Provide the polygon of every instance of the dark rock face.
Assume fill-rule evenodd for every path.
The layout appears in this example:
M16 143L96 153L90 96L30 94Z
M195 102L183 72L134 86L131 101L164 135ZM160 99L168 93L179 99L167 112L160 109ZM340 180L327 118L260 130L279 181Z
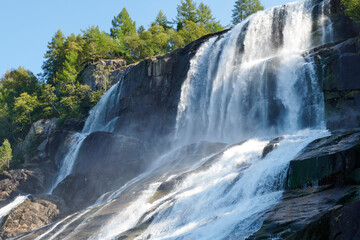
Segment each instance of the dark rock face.
M360 223L359 219L360 213L360 200L347 206L338 206L338 208L333 209L317 220L309 224L303 229L295 233L286 239L290 240L313 239L348 240L353 240L360 239Z
M320 49L315 55L315 60L318 66L318 71L319 75L322 80L322 86L324 94L325 104L325 112L327 123L327 127L332 130L337 129L360 127L360 45L359 38L353 38L332 46L326 46Z
M327 215L327 212L331 212L335 209L345 206L350 203L343 202L343 199L349 198L351 202L357 199L350 199L353 194L357 195L360 190L358 187L352 187L348 186L346 187L332 188L326 187L302 189L298 189L285 192L281 203L277 205L267 213L263 214L270 214L264 222L260 230L247 239L270 239L274 238L283 239L287 239L295 233L296 239L336 239L334 238L321 237L311 238L312 234L304 235L302 230L312 225L317 226L316 222L320 219ZM330 228L317 229L315 228L313 233L318 232L326 233ZM288 239L295 239L291 237Z
M319 185L341 183L349 184L356 183L357 169L360 168L360 130L355 131L334 133L332 136L316 140L310 144L304 149L302 154L290 162L290 165L287 178L287 188L290 189L314 185Z
M262 154L262 158L264 158L272 151L273 151L284 138L283 137L280 137L276 138L270 141L267 145L263 150Z
M121 89L121 98L115 115L118 116L116 127L117 133L147 141L152 142L156 139L162 138L169 135L173 129L175 122L177 110L177 105L180 97L181 87L186 78L190 65L190 61L202 43L211 37L221 37L227 30L226 31L208 35L201 38L191 43L185 47L163 56L158 56L147 59L129 68L123 78Z
M110 190L115 186L120 186L132 178L136 176L147 167L147 161L150 156L148 153L147 144L139 140L106 132L94 132L85 139L82 145L72 174L69 176L55 189L54 194L63 197L66 202L75 209L84 205L91 204L104 193Z

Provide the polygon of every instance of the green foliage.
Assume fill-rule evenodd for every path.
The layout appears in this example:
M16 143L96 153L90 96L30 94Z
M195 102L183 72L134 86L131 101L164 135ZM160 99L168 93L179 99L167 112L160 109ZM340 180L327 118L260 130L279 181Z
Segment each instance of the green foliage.
M196 4L194 1L190 0L181 0L180 4L177 7L177 15L176 19L177 27L177 31L179 31L183 28L185 24L185 20L188 21L195 23L199 22L198 21L197 10Z
M34 109L39 105L38 101L37 96L32 96L25 92L21 93L19 97L15 98L14 107L13 124L15 132L26 134L26 130L29 129L32 123L32 118Z
M235 3L233 11L232 18L233 18L232 23L235 25L241 22L247 18L247 17L256 12L264 9L259 0L237 0Z
M43 77L46 78L49 83L54 83L56 76L57 72L62 68L62 64L64 60L63 50L63 46L65 42L66 37L63 34L61 30L58 30L52 38L51 42L48 43L48 49L44 57L46 59L42 66L43 72Z
M171 28L170 23L167 19L166 15L160 10L157 16L155 21L151 24L154 25L158 25L164 28L164 30L170 29Z
M11 163L12 157L12 151L10 143L8 140L9 139L5 139L0 147L0 171L4 171L4 170L9 168Z
M115 16L112 21L112 27L110 30L111 34L110 34L113 38L117 38L120 36L127 36L135 32L136 32L136 25L135 21L132 21L129 14L126 9L127 8L123 8L123 10L118 14L120 15Z
M345 13L351 18L359 24L360 24L360 0L343 0L341 1L345 8Z
M198 22L202 27L204 27L207 33L211 33L220 31L224 30L224 27L221 25L219 21L215 21L215 18L213 17L212 12L209 6L201 2L198 9L197 8Z

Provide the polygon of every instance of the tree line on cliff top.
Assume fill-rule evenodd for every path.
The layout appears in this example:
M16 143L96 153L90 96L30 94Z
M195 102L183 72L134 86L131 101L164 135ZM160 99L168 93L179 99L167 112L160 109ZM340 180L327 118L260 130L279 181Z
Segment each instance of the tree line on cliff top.
M177 16L171 22L161 10L156 18L146 29L142 26L137 27L125 8L112 20L112 26L109 33L100 30L96 25L81 31L81 34L72 34L65 36L60 29L54 35L49 43L42 68L43 72L37 77L31 72L22 67L6 72L0 80L0 143L4 143L0 147L0 170L9 167L12 154L10 145L23 141L32 123L40 119L56 117L62 122L68 118L84 119L90 110L97 102L109 85L104 83L98 91L92 90L89 86L84 85L79 73L87 66L101 59L123 58L129 63L135 62L151 56L168 53L189 43L204 35L225 29L213 16L210 7L203 3L197 4L191 0L181 0L177 7ZM242 21L248 16L257 11L263 9L258 0L236 0L232 16L234 25ZM342 0L347 13L356 21L360 21L360 8L359 0ZM104 76L110 69L103 68L97 76Z
M103 92L107 90L110 84L103 84L98 91L94 91L87 85L83 84L80 74L85 67L102 59L113 59L120 58L125 59L127 63L133 63L152 56L168 53L189 43L207 34L223 30L225 28L215 19L209 6L203 3L197 4L191 0L181 0L177 7L177 16L171 22L161 10L156 18L146 29L142 26L137 27L136 22L132 20L125 7L112 21L112 26L109 33L100 30L98 26L93 26L81 31L81 34L72 34L65 36L61 30L56 31L50 42L44 56L45 60L42 67L43 72L36 77L33 73L22 67L6 72L0 80L0 145L0 171L11 167L12 150L10 144L16 144L23 141L33 122L40 119L57 117L61 123L66 119L71 118L84 119L91 108L96 104ZM103 72L96 75L102 76L110 72L108 68L96 69ZM13 156L19 159L14 162L21 163L21 156ZM259 0L243 0L246 2ZM242 21L239 17L237 21Z

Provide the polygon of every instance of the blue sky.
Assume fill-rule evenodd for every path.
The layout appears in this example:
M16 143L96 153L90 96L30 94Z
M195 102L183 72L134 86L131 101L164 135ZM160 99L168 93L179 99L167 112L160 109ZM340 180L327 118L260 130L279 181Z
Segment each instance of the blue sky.
M132 19L136 21L138 26L143 25L147 27L155 18L160 9L167 15L168 19L173 19L176 15L176 7L180 0L82 0L64 0L60 1L46 0L0 0L0 77L4 74L6 70L23 66L36 74L40 73L44 55L47 49L47 44L55 32L60 28L66 36L72 33L80 33L80 29L85 29L90 26L94 25L98 25L100 29L109 32L112 18L120 12L124 6L126 7ZM213 15L224 25L230 24L233 5L236 0L203 0L204 3L210 6L213 11ZM263 5L267 8L286 3L292 1L288 0L261 0ZM195 2L202 2L199 0L195 0Z

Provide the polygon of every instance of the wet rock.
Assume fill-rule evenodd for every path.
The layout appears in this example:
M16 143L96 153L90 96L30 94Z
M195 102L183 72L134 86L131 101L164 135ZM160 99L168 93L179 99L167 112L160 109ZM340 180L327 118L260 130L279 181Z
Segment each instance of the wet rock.
M358 171L356 169L360 167L360 130L355 130L353 131L332 133L332 136L327 137L316 140L308 145L298 157L290 162L290 164L287 176L287 189L291 189L305 187L314 185L335 184L345 184L352 183L352 176L355 176Z
M288 240L313 239L346 240L353 240L360 239L360 223L359 219L360 213L360 200L349 205L344 207L340 206L330 211L315 221L309 224L303 229L295 233L286 239Z
M276 138L270 141L267 145L263 150L262 154L262 158L264 158L272 151L273 151L284 138L283 137L280 137Z
M54 194L63 197L67 203L76 209L85 205L92 203L104 193L110 190L115 186L120 186L143 171L147 165L147 159L151 157L148 153L147 144L139 140L123 136L105 132L96 132L89 135L84 141L82 145L72 174L69 176L55 189Z
M325 115L328 128L332 130L350 128L360 127L360 81L357 80L360 79L360 45L359 36L333 45L327 45L322 47L314 54L317 67L317 71L319 76L322 81L321 83L324 94L325 106Z
M304 234L304 229L308 228L308 226L318 226L318 222L323 220L327 215L345 204L350 204L358 199L353 195L357 196L360 192L360 187L351 187L351 186L336 188L331 188L327 187L300 189L284 192L283 201L277 205L267 213L263 213L269 215L266 220L265 220L261 229L247 239L270 239L274 238L279 239L297 239L336 239L334 238L325 238L315 234L316 233L326 233L329 229L314 228L312 234ZM356 226L357 219L348 219ZM294 233L297 238L291 237ZM347 202L343 200L347 198ZM314 238L311 236L318 236Z

